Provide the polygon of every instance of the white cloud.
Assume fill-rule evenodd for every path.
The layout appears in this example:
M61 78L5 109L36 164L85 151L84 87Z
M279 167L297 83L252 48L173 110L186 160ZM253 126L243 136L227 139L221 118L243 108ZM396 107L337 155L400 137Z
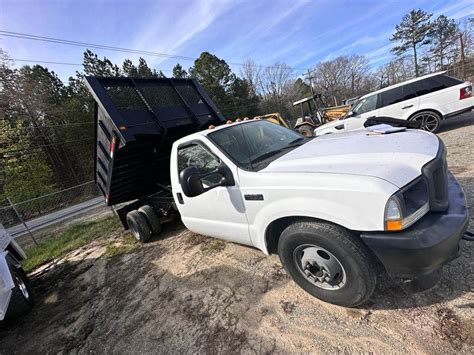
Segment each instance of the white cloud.
M152 21L144 21L144 26L136 31L136 38L129 47L136 49L171 54L176 54L177 49L199 34L213 24L216 19L235 5L233 2L224 0L210 0L206 1L179 2L179 6L165 8L166 12L162 12L163 4L157 4L156 8L149 12L158 14ZM151 58L147 61L152 65L156 65L168 59L159 57ZM139 56L127 56L134 60Z

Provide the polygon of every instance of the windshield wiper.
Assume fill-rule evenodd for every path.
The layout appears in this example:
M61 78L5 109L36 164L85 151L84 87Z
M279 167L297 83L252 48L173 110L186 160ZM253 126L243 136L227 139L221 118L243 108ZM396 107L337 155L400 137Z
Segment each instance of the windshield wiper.
M304 137L299 137L290 142L288 146L293 146L300 142L301 142L307 138Z
M289 144L288 146L280 148L276 150L265 153L252 160L251 163L252 164L258 163L272 157L273 156L283 152L288 149L294 148L302 144L301 141L305 139L306 138L299 138Z
M268 152L261 155L251 161L251 164L254 164L260 162L269 158L286 150L292 148L294 148L303 144L310 140L306 137L298 137L292 141L286 146L273 151Z

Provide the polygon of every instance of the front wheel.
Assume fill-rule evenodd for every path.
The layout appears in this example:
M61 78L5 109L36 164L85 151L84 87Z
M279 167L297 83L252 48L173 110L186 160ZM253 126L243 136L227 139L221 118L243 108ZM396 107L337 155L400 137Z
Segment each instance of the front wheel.
M376 266L372 256L365 245L355 236L343 228L335 225L311 221L301 221L292 224L285 229L279 239L278 250L281 262L296 283L306 291L318 299L334 304L349 307L357 306L367 301L373 293L376 283Z
M441 119L440 115L434 112L430 111L421 111L410 118L410 120L420 122L421 124L420 130L421 129L432 133L436 133L439 129L441 125Z

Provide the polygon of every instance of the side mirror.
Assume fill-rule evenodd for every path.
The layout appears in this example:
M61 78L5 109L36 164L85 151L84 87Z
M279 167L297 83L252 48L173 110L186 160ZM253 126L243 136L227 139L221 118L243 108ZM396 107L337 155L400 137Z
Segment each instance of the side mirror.
M352 111L348 111L346 117L346 118L353 117L354 116L354 112Z
M214 170L207 173L200 173L197 167L192 166L184 169L180 172L179 177L183 192L188 197L195 197L213 188L220 186L235 186L235 181L231 171L223 162ZM208 177L210 181L203 181ZM207 183L208 187L204 185L203 182Z
M204 192L204 188L202 185L200 178L201 178L199 172L197 168L193 166L184 169L180 172L179 177L180 183L182 187L183 193L188 197L193 197L201 194Z
M209 173L212 174L216 173L222 175L222 177L221 182L219 186L233 186L235 185L235 181L233 177L233 175L229 167L222 162L221 162L217 169L216 168L215 172Z

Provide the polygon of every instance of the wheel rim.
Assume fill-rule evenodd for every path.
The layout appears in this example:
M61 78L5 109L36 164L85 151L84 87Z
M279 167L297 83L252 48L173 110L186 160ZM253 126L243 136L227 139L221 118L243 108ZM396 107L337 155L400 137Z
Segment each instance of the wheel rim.
M20 291L25 299L28 300L29 300L30 296L28 290L28 289L22 278L15 272L14 274L15 282Z
M347 279L345 269L337 258L329 251L319 246L315 245L305 244L297 247L294 252L293 257L299 271L307 281L320 288L327 290L339 290L345 285Z
M414 117L413 120L416 121L421 122L421 129L427 131L432 132L437 129L438 125L438 118L434 115L430 113L424 113Z

